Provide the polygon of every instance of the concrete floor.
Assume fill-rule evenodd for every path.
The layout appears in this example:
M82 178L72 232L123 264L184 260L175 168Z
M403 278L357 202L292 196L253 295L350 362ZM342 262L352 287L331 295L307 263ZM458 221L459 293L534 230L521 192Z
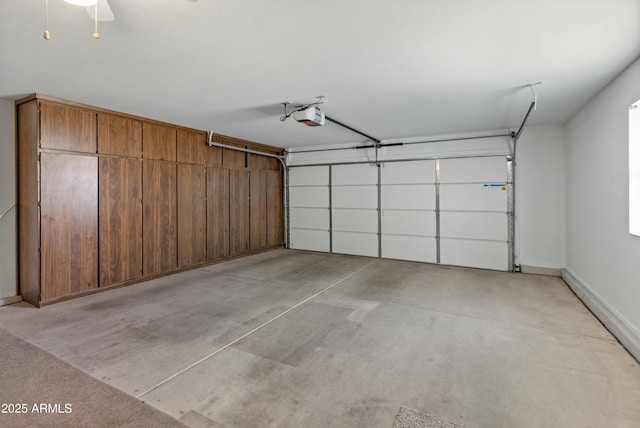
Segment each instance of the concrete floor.
M640 367L559 278L476 270L390 260L284 250L277 250L39 309L21 303L0 308L0 326L41 348L194 427L390 427L401 405L470 427L640 427Z

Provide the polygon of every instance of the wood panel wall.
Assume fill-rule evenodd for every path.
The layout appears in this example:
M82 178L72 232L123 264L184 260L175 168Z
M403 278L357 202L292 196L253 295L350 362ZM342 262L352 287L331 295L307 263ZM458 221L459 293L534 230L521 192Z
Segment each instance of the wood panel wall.
M279 246L283 241L282 169L278 159L207 145L207 133L119 113L42 96L33 96L16 102L18 130L17 134L19 267L19 287L23 300L38 305L51 303L70 297L127 284L228 258ZM213 137L215 142L277 154L281 149L217 134Z

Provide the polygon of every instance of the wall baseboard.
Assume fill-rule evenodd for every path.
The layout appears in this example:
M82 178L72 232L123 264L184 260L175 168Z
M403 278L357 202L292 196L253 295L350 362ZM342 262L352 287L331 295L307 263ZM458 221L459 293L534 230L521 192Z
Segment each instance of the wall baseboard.
M556 268L537 266L522 264L520 266L521 272L526 274L543 275L550 276L561 277L563 269L561 268Z
M10 297L0 298L0 306L9 305L16 303L23 301L22 300L21 296L12 296Z
M630 323L590 287L581 280L572 272L565 268L562 272L562 278L582 301L627 350L636 360L640 362L640 331Z

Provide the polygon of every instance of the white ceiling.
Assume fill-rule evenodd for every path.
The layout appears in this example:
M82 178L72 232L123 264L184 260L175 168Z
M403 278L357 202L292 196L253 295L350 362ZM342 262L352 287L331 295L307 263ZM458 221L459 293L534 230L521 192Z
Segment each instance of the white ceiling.
M283 147L293 147L363 141L362 137L332 124L313 128L302 126L292 120L281 123L282 102L311 103L317 94L327 96L323 109L328 115L382 140L518 127L532 99L531 90L520 85L539 81L539 104L529 123L533 125L562 124L603 87L640 55L640 0L198 0L109 0L116 21L100 23L101 39L92 40L93 25L83 7L69 5L61 0L49 0L49 41L43 40L44 0L0 0L0 97L13 98L36 92L150 118Z

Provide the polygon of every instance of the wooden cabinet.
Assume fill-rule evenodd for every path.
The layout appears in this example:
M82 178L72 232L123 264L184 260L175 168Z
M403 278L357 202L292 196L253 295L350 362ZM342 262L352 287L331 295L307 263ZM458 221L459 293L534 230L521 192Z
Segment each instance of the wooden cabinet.
M211 261L226 257L230 254L229 239L229 175L229 169L217 167L207 167L207 260Z
M49 103L40 103L35 99L17 105L18 227L18 276L20 293L24 300L35 305L69 295L95 289L98 285L98 191L97 158L87 153L95 150L95 124L95 115L88 115L85 110ZM58 148L58 153L41 152L44 146ZM67 153L71 148L82 151L77 155ZM88 143L92 130L94 139L92 145Z
M142 149L142 125L139 121L109 114L98 114L98 153L105 154L132 157L140 157Z
M177 134L177 162L203 164L205 163L206 143L206 135L203 133L199 133L179 130Z
M281 245L284 240L284 225L283 214L284 210L283 191L283 176L281 171L266 171L266 192L267 214L267 246L269 247Z
M144 280L236 256L276 247L282 242L283 230L282 178L279 162L273 158L207 145L207 132L187 129L124 114L37 95L16 102L17 123L18 235L18 278L20 294L25 301L38 306ZM215 140L232 146L277 152L277 149L217 134Z
M176 168L176 163L156 160L143 160L143 264L144 275L151 275L176 269L177 265L177 241Z
M168 272L178 267L177 216L177 171L175 162L177 158L177 129L168 126L144 122L143 127L143 182L143 216L144 222L143 245L143 275L151 275L163 272Z
M280 171L280 162L276 158L258 155L250 153L248 155L248 167L253 170L267 170Z
M230 254L233 255L246 252L250 249L250 230L249 179L249 171L238 169L230 169L230 183L229 188L230 196L230 212L229 216L230 220Z
M39 133L39 117L37 100L32 100L18 105L16 110L17 120L17 174L18 192L17 196L18 230L18 273L19 291L23 300L36 305L41 301L40 254L40 215L39 204L40 189L38 137Z
M267 244L267 176L265 171L251 171L250 176L250 246L251 250L265 248Z
M176 161L176 129L167 126L148 123L143 123L143 157L146 159L152 159L172 161Z
M240 168L246 168L246 161L247 153L240 151L230 149L222 148L222 163L224 166Z
M98 284L97 278L98 270L97 262L98 252L98 202L97 157L42 153L41 159L41 280L46 286L41 289L41 300L45 301L96 288Z
M100 286L106 286L131 280L142 276L142 198L141 163L140 159L124 158L99 158L99 214L100 236Z
M92 153L96 153L96 113L86 109L48 101L41 101L39 104L40 116L40 139L42 148L77 152Z
M184 267L206 262L206 179L204 166L188 164L178 164L178 204L178 262L180 267Z

